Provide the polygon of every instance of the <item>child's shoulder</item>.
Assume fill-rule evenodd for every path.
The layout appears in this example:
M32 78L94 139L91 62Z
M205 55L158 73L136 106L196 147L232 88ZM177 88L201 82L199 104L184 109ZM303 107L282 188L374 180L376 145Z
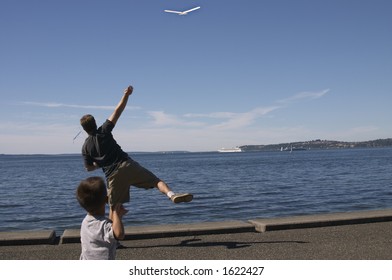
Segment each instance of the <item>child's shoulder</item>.
M99 224L112 223L112 221L108 218L104 216L94 215L87 214L84 218L82 223L93 224Z

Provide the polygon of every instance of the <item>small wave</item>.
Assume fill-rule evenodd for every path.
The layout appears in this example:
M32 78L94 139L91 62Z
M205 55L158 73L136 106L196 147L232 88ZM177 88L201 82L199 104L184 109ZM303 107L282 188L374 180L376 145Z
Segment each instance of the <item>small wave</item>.
M25 205L23 204L0 204L0 209L6 209L11 208L22 207Z

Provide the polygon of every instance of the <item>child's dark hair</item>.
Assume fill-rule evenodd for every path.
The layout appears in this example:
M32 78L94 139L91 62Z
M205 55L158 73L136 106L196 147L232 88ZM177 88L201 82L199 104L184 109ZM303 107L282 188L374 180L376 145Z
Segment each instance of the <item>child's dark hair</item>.
M81 181L77 189L76 196L79 203L85 210L91 214L95 214L99 210L102 205L106 203L107 199L107 193L105 181L100 177L90 177Z

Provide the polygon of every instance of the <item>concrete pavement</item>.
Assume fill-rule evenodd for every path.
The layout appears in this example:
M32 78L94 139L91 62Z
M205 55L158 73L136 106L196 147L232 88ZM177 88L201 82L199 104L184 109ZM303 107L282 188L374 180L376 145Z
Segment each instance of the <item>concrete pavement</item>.
M366 259L387 260L392 259L392 210L388 210L355 212L278 218L270 219L256 219L248 221L231 221L210 223L140 227L126 227L126 240L122 241L124 248L117 250L117 259L141 260L146 259L180 260L195 259L215 259L219 260L228 259L300 260L309 259L327 260L332 259ZM53 239L53 234L49 231L43 232L39 242L34 241L33 245L22 245L27 243L28 238L20 233L18 239L15 233L0 233L0 259L29 260L37 260L41 259L52 260L67 260L78 259L80 254L79 230L66 230L62 236Z

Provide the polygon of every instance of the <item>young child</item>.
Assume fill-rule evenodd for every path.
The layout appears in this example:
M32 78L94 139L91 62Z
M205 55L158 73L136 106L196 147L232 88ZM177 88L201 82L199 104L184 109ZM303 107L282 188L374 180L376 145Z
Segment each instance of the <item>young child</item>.
M120 240L124 238L124 229L122 221L122 216L127 213L122 204L117 204L112 207L111 211L112 215L112 221L105 217L105 209L107 201L107 193L105 181L100 177L90 177L81 181L77 189L76 197L77 196L78 203L88 212L82 223L81 228L81 242L82 250L80 259L87 260L115 259L117 244L117 240Z

